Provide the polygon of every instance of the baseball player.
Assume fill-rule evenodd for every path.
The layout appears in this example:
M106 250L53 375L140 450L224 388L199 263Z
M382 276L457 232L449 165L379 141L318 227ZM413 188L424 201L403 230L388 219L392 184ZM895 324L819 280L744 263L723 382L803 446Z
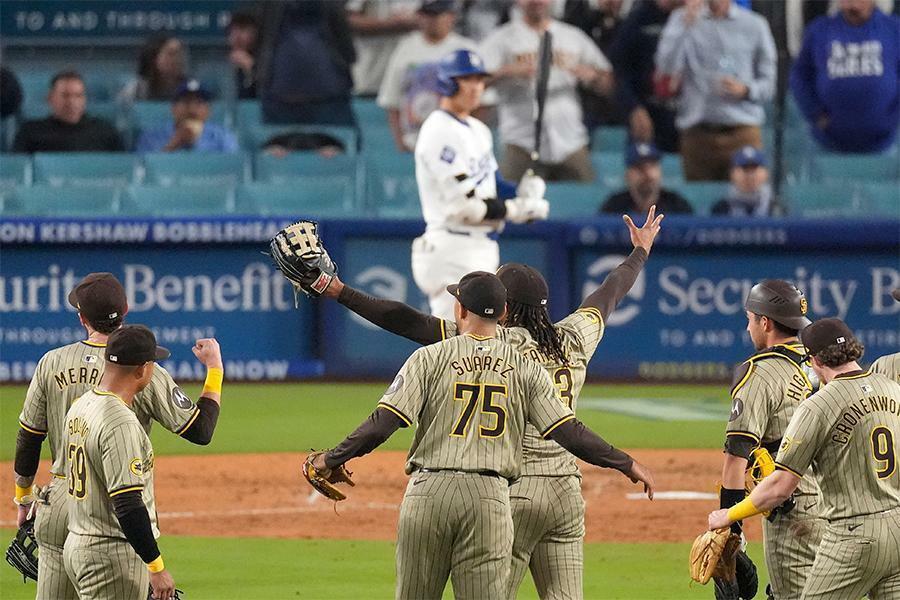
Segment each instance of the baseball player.
M423 293L428 296L432 314L448 320L453 319L453 301L445 292L446 286L472 270L495 271L499 264L499 249L496 238L505 221L520 223L546 219L549 213L549 205L543 197L546 187L542 179L533 175L524 177L517 187L499 177L490 128L470 115L480 104L487 74L480 56L469 50L457 50L440 61L438 69L438 85L441 96L440 109L432 112L423 123L415 147L416 179L426 227L425 233L413 242L411 263L414 280Z
M898 438L900 434L900 384L879 374L862 371L857 362L865 350L847 326L837 318L819 320L801 332L801 339L811 357L812 367L824 386L798 406L784 434L775 464L777 470L761 482L749 496L733 507L716 511L709 515L709 528L717 528L782 505L806 478L811 467L822 493L822 514L827 521L827 527L802 591L790 597L805 599L857 599L865 595L874 600L900 598L900 472L897 468Z
M68 296L69 303L78 310L80 322L87 332L87 339L52 350L41 358L29 387L21 414L15 454L15 501L18 505L18 525L25 521L29 511L36 508L35 533L40 552L37 599L68 600L76 597L76 592L63 567L62 552L67 533L65 450L65 415L75 400L100 382L104 368L103 355L109 334L121 326L128 309L125 291L120 282L110 273L92 273L79 282ZM195 404L177 385L162 367L155 368L150 383L134 400L135 415L148 433L153 420L192 443L203 445L210 443L218 418L222 377L222 360L218 344L215 339L199 339L193 349L196 356L207 368L207 383L201 398ZM38 468L42 442L49 439L52 460L50 484L41 495L42 501L35 506L34 479Z
M406 362L368 420L334 449L321 455L317 469L333 469L376 448L398 428L415 424L417 429L405 470L411 477L401 506L397 552L397 598L440 598L449 575L456 598L499 598L506 595L513 536L509 483L520 475L526 422L531 423L544 439L551 439L589 463L618 469L635 481L641 481L651 500L654 480L646 468L599 438L576 419L570 407L558 401L551 377L535 362L525 358L519 350L497 338L497 322L506 310L507 293L497 275L474 271L446 289L455 298L456 336L417 350Z
M606 278L597 290L586 298L579 309L556 324L551 323L547 309L548 287L543 277L534 268L518 264L503 265L497 273L508 293L508 311L496 336L545 368L556 386L558 399L574 411L586 376L586 367L604 332L604 322L632 286L646 261L664 216L655 216L655 207L651 207L644 226L638 229L628 216L624 217L634 248L630 256ZM582 596L584 516L584 504L580 488L580 474L573 457L556 444L544 440L535 428L526 426L522 475L510 488L515 537L508 593L513 598L529 566L541 598L577 598ZM401 303L372 297L347 286L336 277L324 293L380 327L424 345L448 339L457 333L456 323L425 315Z
M765 280L752 287L744 305L750 338L757 352L736 368L731 394L732 406L726 429L720 508L727 508L741 501L745 495L746 471L763 450L774 457L794 410L812 393L812 385L806 371L806 353L798 338L798 331L809 324L806 300L799 289L784 280ZM819 489L809 474L800 481L792 498L772 512L763 524L765 557L770 579L769 596L777 598L798 598L814 560L824 526L818 501ZM741 533L740 522L732 527L736 533Z
M158 536L153 486L154 453L147 433L132 410L135 395L150 384L156 361L168 358L169 351L157 345L153 333L142 325L128 325L114 331L109 337L105 352L105 371L97 385L78 399L66 415L64 442L67 464L68 522L69 534L64 544L63 557L66 571L82 600L145 600L150 585L153 598L167 600L174 595L174 581L165 567L156 540Z
M883 356L874 361L871 367L872 371L886 376L900 383L900 352ZM891 292L892 296L896 301L900 302L900 288L896 288Z

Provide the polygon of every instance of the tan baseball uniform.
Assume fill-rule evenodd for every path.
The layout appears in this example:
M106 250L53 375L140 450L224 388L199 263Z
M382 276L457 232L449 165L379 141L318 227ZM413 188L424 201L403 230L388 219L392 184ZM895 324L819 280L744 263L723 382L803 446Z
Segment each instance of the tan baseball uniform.
M777 345L758 352L738 367L732 392L732 410L726 430L726 448L734 447L734 437L751 440L753 446L760 446L769 450L770 454L775 455L794 412L811 393L812 386L804 370L805 350L799 343ZM798 598L817 554L816 550L824 529L824 521L820 518L819 491L811 473L806 473L793 497L793 508L786 512L783 506L770 518L763 521L763 536L766 561L772 592L776 598Z
M865 595L874 600L900 598L900 470L897 465L900 430L900 384L879 374L859 371L838 376L799 406L784 435L775 466L798 475L807 473L810 466L822 490L822 513L828 524L801 597L805 599L857 599Z
M52 458L51 474L52 478L46 501L38 505L35 526L35 532L40 554L37 593L38 600L64 600L76 598L76 592L63 567L62 550L68 533L66 500L67 494L66 474L65 419L68 410L79 397L99 383L103 373L105 344L82 341L52 350L43 356L39 362L27 392L25 402L19 419L21 427L34 433L47 434ZM148 434L153 420L174 433L181 435L194 423L200 411L161 366L157 365L150 384L134 399L134 413L144 429Z
M872 372L881 374L895 381L900 382L900 353L895 353L893 354L883 356L874 361L871 367Z
M500 598L506 594L513 526L510 510L508 481L520 476L526 423L531 423L543 437L574 416L570 408L556 400L556 391L545 371L521 355L517 349L495 338L484 338L467 334L419 349L407 361L379 403L406 423L418 426L407 462L407 472L412 474L401 506L397 553L397 598L439 598L450 576L456 598Z
M126 492L139 491L150 518L154 537L158 537L153 487L153 451L148 435L132 410L115 394L94 389L78 399L66 416L64 446L67 462L68 523L69 533L64 545L63 556L66 571L81 599L145 600L149 589L149 573L146 566L127 540L113 511L111 498Z

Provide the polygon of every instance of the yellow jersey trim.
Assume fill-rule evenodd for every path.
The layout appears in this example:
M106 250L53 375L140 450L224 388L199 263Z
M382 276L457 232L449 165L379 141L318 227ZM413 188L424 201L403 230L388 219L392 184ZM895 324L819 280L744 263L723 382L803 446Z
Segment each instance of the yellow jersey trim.
M732 388L731 393L732 399L737 393L746 383L753 372L755 365L751 359L750 361L744 361L749 363L749 367L747 372L737 384Z
M199 407L195 407L195 411L186 424L180 429L176 433L176 435L181 435L185 432L191 427L198 417L200 413Z
M726 437L731 436L741 436L749 438L753 440L758 444L760 443L760 438L754 434L749 432L739 431L730 431L726 433Z
M33 428L27 425L20 420L19 423L21 428L29 432L34 434L43 436L47 435L48 431L44 431Z
M99 348L104 348L108 345L106 343L94 342L93 342L86 340L82 340L81 343L82 343L89 346Z
M812 384L807 375L800 366L789 358L778 352L769 352L757 355L756 355L747 360L754 364L757 359L771 357L778 357L786 361L794 367L807 383L810 389L812 389Z
M124 405L125 401L122 398L113 392L104 390L100 390L99 388L94 388L93 391L95 393L102 396L112 396L120 400Z
M408 426L412 426L412 421L398 409L384 402L378 402L377 407L386 409L393 413L397 416Z
M135 491L142 491L145 487L142 485L135 486L130 486L123 488L121 488L109 493L109 497L111 498L124 493Z
M803 475L779 462L775 461L775 468L778 469L784 470L789 472L802 479Z
M560 419L552 425L541 434L543 438L547 438L554 430L564 423L571 420L575 419L575 414L570 414Z
M446 322L444 319L440 319L440 324L441 340L445 342L448 338L446 328Z
M492 339L495 339L495 336L481 336L476 334L470 333L463 334L469 337L478 341L484 341Z

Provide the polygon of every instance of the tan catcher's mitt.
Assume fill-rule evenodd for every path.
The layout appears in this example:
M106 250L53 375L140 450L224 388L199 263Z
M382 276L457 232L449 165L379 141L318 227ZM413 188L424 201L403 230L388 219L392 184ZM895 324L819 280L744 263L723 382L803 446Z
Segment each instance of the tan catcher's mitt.
M734 556L740 546L740 536L733 533L727 527L711 531L707 531L697 537L694 542L690 554L690 575L693 580L705 585L714 576L730 581L735 579L735 563Z
M348 497L343 492L335 487L335 484L344 483L355 486L351 478L352 474L342 465L333 469L328 469L321 471L316 468L313 463L314 459L318 456L324 454L323 452L312 452L306 459L302 467L303 476L316 491L328 498L335 501L342 501Z

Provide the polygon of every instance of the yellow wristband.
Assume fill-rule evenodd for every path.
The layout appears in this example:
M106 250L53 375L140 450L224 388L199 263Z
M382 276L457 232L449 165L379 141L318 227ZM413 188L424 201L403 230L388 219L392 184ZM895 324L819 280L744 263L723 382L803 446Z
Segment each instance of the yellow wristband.
M33 491L33 486L23 487L16 485L15 488L15 499L16 503L22 503L25 498L32 495Z
M739 521L756 515L762 512L754 505L749 496L745 498L745 499L731 507L728 511L727 515L730 520L735 521Z
M210 368L208 370L202 393L201 395L208 392L212 393L221 394L224 376L224 371L220 368Z
M148 570L152 573L157 573L163 571L165 568L163 560L161 555L148 564L147 562L147 566Z

